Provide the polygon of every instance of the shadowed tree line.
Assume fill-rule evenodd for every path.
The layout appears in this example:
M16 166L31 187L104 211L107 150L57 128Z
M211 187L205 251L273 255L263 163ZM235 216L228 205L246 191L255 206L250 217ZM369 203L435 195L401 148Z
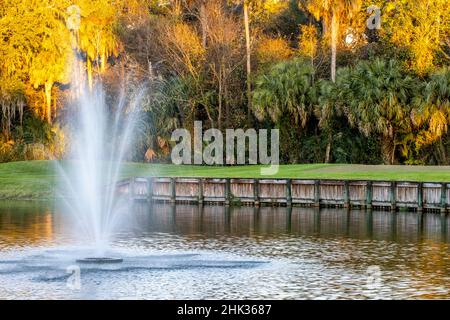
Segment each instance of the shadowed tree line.
M136 90L144 88L138 143L130 159L141 161L168 161L172 145L170 135L178 126L193 130L194 120L202 120L205 128L280 128L280 154L284 163L334 162L359 163L450 164L450 134L448 130L450 119L450 10L446 0L379 1L359 0L178 0L168 1L146 0L2 0L0 4L0 161L63 157L68 138L64 137L72 69L79 67L91 87L100 79L104 83L107 101L113 112L114 98L123 92L131 96ZM73 4L80 9L79 28L67 28L67 20L73 18Z

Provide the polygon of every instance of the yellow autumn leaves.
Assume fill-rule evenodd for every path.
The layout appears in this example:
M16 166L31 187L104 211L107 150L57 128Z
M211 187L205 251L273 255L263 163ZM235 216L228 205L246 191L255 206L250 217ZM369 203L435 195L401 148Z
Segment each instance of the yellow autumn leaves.
M88 77L91 85L94 71L101 72L105 70L107 59L111 56L118 54L119 47L114 32L114 28L119 10L112 0L3 0L0 9L0 36L2 40L0 44L0 78L10 80L0 83L1 91L6 95L16 95L16 91L9 90L5 85L21 88L27 88L36 92L27 95L28 103L39 116L46 119L50 124L55 114L54 103L55 84L67 84L70 80L70 67L75 53L85 58ZM68 8L75 5L80 8L80 30L72 31L67 28L66 21L71 13Z

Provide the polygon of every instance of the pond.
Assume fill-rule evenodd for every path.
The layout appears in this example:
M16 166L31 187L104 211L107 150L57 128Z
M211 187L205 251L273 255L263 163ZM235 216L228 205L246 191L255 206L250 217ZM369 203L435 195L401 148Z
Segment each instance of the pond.
M124 262L115 264L80 264L75 261L87 252L88 244L76 242L64 214L46 202L0 202L0 299L280 299L450 299L450 237L448 232L450 219L439 214L428 213L421 216L414 212L391 212L359 210L271 207L233 207L134 203L123 226L115 238L110 250L110 255L122 257Z

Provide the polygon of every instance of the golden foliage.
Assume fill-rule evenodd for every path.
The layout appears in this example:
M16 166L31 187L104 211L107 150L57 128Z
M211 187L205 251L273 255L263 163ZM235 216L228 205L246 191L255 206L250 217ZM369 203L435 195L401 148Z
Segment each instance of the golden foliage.
M69 41L69 34L64 22L64 11L69 1L43 0L38 2L33 0L25 0L15 1L5 0L2 7L0 23L0 33L3 40L0 44L0 70L5 76L15 80L21 87L30 86L37 90L44 90L43 103L35 104L35 108L40 109L40 106L45 106L43 115L50 123L51 119L52 87L55 82L67 83L66 62L71 53Z
M70 14L67 9L74 4L80 7L81 15L81 25L75 36L77 49L85 54L87 58L87 67L90 81L92 80L93 66L98 65L98 72L104 71L108 57L118 54L119 47L114 32L117 8L114 1L109 0L3 0L0 7L0 36L2 40L0 44L0 77L13 80L15 88L21 88L22 95L27 94L29 105L35 113L51 122L54 114L55 97L53 96L55 83L66 84L70 81L70 66L74 56L71 44L71 34L66 24L66 20ZM8 89L2 80L0 84L0 93L8 91L14 94L17 90ZM33 90L38 93L34 95Z
M292 57L293 51L286 40L282 38L276 38L262 37L258 43L256 50L256 54L259 62L263 64L274 63L281 61L287 60Z
M201 67L202 62L205 60L205 49L202 44L200 38L193 27L185 23L177 23L173 25L169 23L164 23L161 29L165 36L160 39L160 40L165 42L161 44L170 60L169 62L176 71L180 74L186 74L186 72L196 78L198 77L198 72Z
M301 25L300 30L301 28L301 32L299 38L299 49L300 53L312 59L315 57L317 52L318 36L317 28L314 25L311 24L307 25Z
M249 13L251 21L255 21L261 24L267 23L277 14L288 7L288 1L278 0L246 0L249 5Z
M120 48L119 43L116 37L114 28L118 17L117 8L112 0L77 0L76 3L80 8L81 14L81 21L80 28L76 35L78 48L86 54L86 61L89 84L91 88L93 84L93 79L94 65L98 65L97 72L104 72L107 66L107 59L112 56L117 56Z
M450 29L450 6L447 0L404 0L393 2L387 2L383 8L382 25L382 33L387 39L400 48L404 48L409 51L410 57L407 62L408 68L416 72L420 75L424 75L431 71L435 64L437 55L441 53L447 36L447 42ZM384 4L384 0L380 5Z
M341 20L350 18L354 15L360 10L362 2L361 0L325 0L327 1L319 0L303 0L305 1L300 1L300 5L305 9L311 13L317 20L323 19L326 28L330 28L332 20L333 14L337 19L338 24Z

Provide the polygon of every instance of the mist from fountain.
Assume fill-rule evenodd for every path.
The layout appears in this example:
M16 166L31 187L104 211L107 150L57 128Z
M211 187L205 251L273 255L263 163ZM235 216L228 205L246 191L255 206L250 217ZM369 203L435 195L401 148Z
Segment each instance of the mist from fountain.
M57 169L59 181L58 188L60 210L70 216L70 230L81 243L87 244L94 249L97 256L103 256L108 248L121 223L126 217L129 204L128 200L116 193L115 185L122 177L124 161L133 146L139 103L139 94L130 99L122 93L118 103L113 107L107 105L104 89L101 82L97 82L91 89L88 85L79 69L74 74L72 92L73 100L70 104L67 119L67 139L70 146L67 159L57 164Z

